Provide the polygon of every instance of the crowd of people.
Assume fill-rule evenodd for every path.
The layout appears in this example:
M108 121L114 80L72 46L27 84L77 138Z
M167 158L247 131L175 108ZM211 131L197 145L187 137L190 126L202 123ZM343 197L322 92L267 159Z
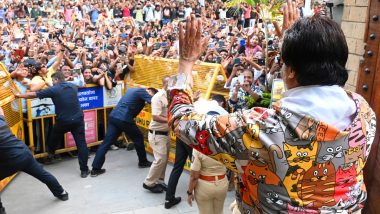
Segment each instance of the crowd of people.
M134 55L138 54L175 59L179 58L178 31L178 24L188 17L193 14L202 19L204 25L204 33L212 37L207 49L201 57L200 61L218 63L224 66L229 76L237 75L240 68L247 68L257 70L252 80L257 81L263 73L275 73L276 69L269 72L278 53L279 39L272 24L268 23L268 36L265 35L264 24L256 9L244 4L237 8L226 8L223 1L188 1L184 2L154 1L109 1L16 1L0 4L0 22L2 47L0 53L0 59L12 74L13 78L18 79L19 85L28 87L32 91L37 91L52 85L50 75L57 70L63 70L67 80L80 87L93 83L101 85L109 89L115 86L117 80L122 80L129 71L133 71ZM264 80L260 79L259 83L264 84ZM269 52L269 59L265 49Z
M82 178L99 176L107 171L103 167L107 152L123 131L134 142L139 160L138 168L151 168L141 187L153 193L166 192L165 208L169 209L181 201L181 197L175 197L176 187L187 158L192 157L191 175L187 201L191 206L193 199L197 201L200 213L222 213L229 179L235 183L237 198L233 213L322 212L342 210L352 212L360 211L366 196L363 180L363 168L373 140L372 135L376 129L373 112L361 98L342 89L348 77L344 68L347 60L347 45L339 27L329 19L318 16L321 12L319 6L315 7L316 16L298 20L302 14L302 1L295 3L288 2L282 10L284 14L282 31L276 22L267 22L261 19L260 8L243 3L237 7L227 8L225 2L203 0L193 1L143 0L137 1L89 0L69 1L10 1L0 3L0 16L1 42L0 58L7 68L18 88L14 93L18 98L51 98L56 106L57 121L48 142L48 158L53 159L57 144L65 132L72 131L79 152L78 157ZM79 87L84 87L88 84L97 84L108 89L115 87L118 80L124 80L128 73L134 72L134 55L142 55L179 60L179 74L175 79L166 77L162 81L163 89L129 89L111 113L103 142L98 149L90 170L87 165L88 151L85 145L83 116L76 94ZM222 64L228 78L225 85L230 92L228 97L216 95L211 103L192 104L200 95L192 92L191 69L196 61ZM33 166L35 170L31 174L47 184L55 196L62 200L68 200L68 194L54 177L31 161L32 165L20 163L17 168L0 163L0 169L7 169L0 178L18 171L30 172ZM152 121L149 128L148 140L154 155L154 162L148 161L144 147L143 136L134 120L147 102L152 104ZM274 79L282 79L289 90L280 104L275 103L272 110L265 109L272 103L267 102ZM169 132L171 128L177 134L175 163L167 184L165 184L165 173L169 152ZM303 44L308 38L316 40L331 37L331 41L323 40L323 46L314 47ZM16 139L11 138L14 148L24 155L30 156ZM334 100L325 108L315 104L327 98ZM353 142L353 135L367 136L365 141ZM346 159L342 156L358 152L356 159ZM346 182L343 173L351 173L352 179ZM326 63L310 58L310 54L318 57ZM362 127L367 133L355 133ZM4 129L4 133L11 135L9 129ZM328 147L328 143L334 144L334 149ZM23 113L27 111L23 100ZM4 211L0 202L0 213ZM306 49L297 52L301 46ZM327 27L331 31L321 31ZM309 189L311 184L316 190Z

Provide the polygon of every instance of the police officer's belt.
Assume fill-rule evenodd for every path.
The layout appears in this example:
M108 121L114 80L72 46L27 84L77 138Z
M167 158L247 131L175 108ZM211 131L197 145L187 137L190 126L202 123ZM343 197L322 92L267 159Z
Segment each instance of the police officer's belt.
M150 133L158 135L168 135L168 132L161 131L157 131L149 130Z

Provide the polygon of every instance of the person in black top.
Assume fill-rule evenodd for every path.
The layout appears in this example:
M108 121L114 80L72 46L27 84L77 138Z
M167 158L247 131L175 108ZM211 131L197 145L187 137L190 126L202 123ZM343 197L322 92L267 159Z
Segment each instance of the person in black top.
M0 180L10 176L20 171L22 171L36 178L47 185L47 186L53 194L54 196L63 201L68 200L68 194L62 187L54 176L42 168L41 164L36 161L27 146L12 133L5 119L3 110L0 106ZM0 214L5 214L5 210L0 199Z
M78 89L75 85L65 81L64 74L60 71L59 71L51 75L53 82L53 86L37 92L28 92L24 94L15 93L16 97L24 98L28 99L33 98L51 98L55 106L56 118L56 122L54 126L52 134L47 142L48 154L49 152L48 158L52 160L58 143L61 142L63 135L68 132L71 132L74 138L78 151L78 156L81 173L81 177L84 178L88 176L89 170L87 165L89 153L86 144L85 137L83 113L80 107L77 95L78 93Z
M114 19L115 18L122 18L123 16L122 8L120 4L119 4L117 1L113 10Z
M169 4L167 4L163 7L162 14L162 24L165 25L170 22L172 21L172 15L173 11L171 9Z
M184 6L182 3L179 7L179 9L177 11L177 18L182 19L186 18L185 17L185 13Z
M177 7L175 2L173 2L171 6L171 20L173 20L177 19L177 12L176 12L178 9L178 7Z

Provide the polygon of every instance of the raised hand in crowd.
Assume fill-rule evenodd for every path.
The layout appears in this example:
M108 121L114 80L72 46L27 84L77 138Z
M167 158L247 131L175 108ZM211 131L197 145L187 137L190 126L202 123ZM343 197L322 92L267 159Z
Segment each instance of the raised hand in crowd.
M196 19L194 14L186 19L186 28L185 30L182 21L179 25L179 55L180 59L179 63L179 72L182 72L191 77L191 70L194 64L199 58L203 52L207 47L210 36L202 37L202 22L200 19Z

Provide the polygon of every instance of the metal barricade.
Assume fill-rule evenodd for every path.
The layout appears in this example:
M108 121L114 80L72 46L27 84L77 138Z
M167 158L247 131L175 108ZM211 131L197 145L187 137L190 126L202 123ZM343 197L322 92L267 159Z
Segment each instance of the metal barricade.
M3 63L0 63L0 105L4 111L5 118L13 134L18 138L22 140L24 139L24 131L22 115L22 111L21 100L15 98L11 89L9 88L11 87L15 88L16 87ZM8 184L15 175L14 175L0 181L0 191Z
M156 58L144 56L135 56L134 66L135 72L131 73L126 82L127 88L146 87L154 87L158 89L162 88L162 79L166 76L172 76L178 73L178 60L160 58ZM220 64L208 63L197 63L193 69L194 91L201 91L203 95L203 98L208 99L213 95L220 94L224 96L228 96L228 90L224 88L227 77L223 68ZM152 118L150 105L146 105L144 108L136 118L136 123L140 128L144 136L145 142L145 147L148 152L152 152L148 142L148 132L149 124ZM170 131L171 141L170 152L169 157L169 161L173 163L175 159L175 135ZM184 169L190 169L190 161L188 159Z
M107 128L108 116L110 112L124 94L124 82L118 82L117 86L110 90L108 90L101 86L92 85L78 89L78 99L84 114L85 130L85 135L87 146L90 147L98 145L102 142ZM46 144L52 127L55 122L55 109L52 101L50 98L40 99L37 98L27 101L27 109L28 109L26 118L27 130L27 137L30 148L35 158L39 158L47 156ZM56 151L57 154L76 150L75 142L70 132L65 134L62 143Z

